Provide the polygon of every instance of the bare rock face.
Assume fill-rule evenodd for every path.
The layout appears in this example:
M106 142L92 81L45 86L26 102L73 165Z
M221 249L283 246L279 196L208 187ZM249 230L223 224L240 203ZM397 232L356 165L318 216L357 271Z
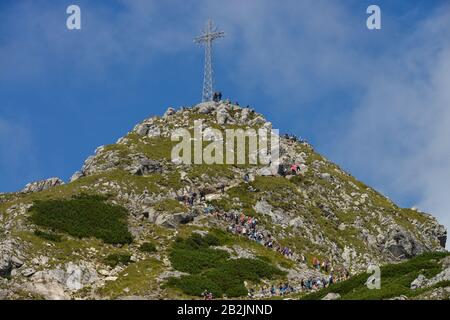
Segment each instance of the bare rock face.
M340 294L336 293L329 293L323 298L321 299L324 300L339 300L341 298Z
M43 191L51 188L57 186L64 184L64 183L61 179L57 178L52 178L44 180L35 182L27 184L23 190L20 192L25 193L31 193Z
M166 111L163 116L163 118L167 118L167 117L172 115L176 113L176 111L173 107L169 107Z

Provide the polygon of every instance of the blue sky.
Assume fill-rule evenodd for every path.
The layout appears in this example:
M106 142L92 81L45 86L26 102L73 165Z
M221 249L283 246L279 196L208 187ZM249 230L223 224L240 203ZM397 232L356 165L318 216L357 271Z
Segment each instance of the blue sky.
M3 0L0 4L0 192L20 190L27 182L55 176L67 179L99 145L113 143L146 117L163 113L168 106L188 106L200 101L204 52L191 41L201 30L207 18L211 17L228 34L215 45L216 86L226 97L255 108L273 122L276 128L305 137L323 154L369 185L373 186L403 206L417 206L438 216L441 221L450 227L450 145L447 140L450 135L450 36L450 5L448 1L369 1L359 0L337 1L266 1L262 0L194 1L107 0L89 1L13 1ZM370 32L366 27L366 7L371 4L380 5L382 12L382 30ZM66 7L72 4L81 6L82 30L70 31L66 29Z

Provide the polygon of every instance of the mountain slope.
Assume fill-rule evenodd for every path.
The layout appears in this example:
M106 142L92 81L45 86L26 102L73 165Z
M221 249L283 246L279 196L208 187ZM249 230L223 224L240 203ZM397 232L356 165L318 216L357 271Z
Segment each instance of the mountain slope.
M270 128L271 124L255 111L226 102L201 104L190 108L168 109L164 116L146 119L115 144L99 147L67 185L57 179L28 185L21 193L0 194L0 294L8 298L26 297L63 298L114 298L130 296L143 296L149 298L177 298L201 294L204 288L224 296L244 296L248 288L261 285L260 280L267 286L282 281L296 287L303 278L325 276L330 270L314 270L310 264L314 257L321 261L328 260L336 273L346 270L353 274L365 270L369 264L386 264L413 257L425 252L445 250L446 230L431 215L413 210L400 208L378 192L365 185L314 151L312 146L291 136L281 136L280 158L284 165L301 164L300 174L284 176L272 175L270 168L263 165L187 165L171 160L171 151L176 142L170 141L171 133L178 128L193 130L194 121L202 120L204 130L234 128ZM233 226L233 216L242 214L248 219L254 217L265 242L270 239L279 247L278 251L238 234L228 232ZM206 201L197 201L191 206L179 201L181 196L194 193L205 194ZM217 285L218 273L237 280L230 284ZM249 182L242 179L247 173ZM243 270L238 275L232 270ZM143 250L147 246L156 250Z

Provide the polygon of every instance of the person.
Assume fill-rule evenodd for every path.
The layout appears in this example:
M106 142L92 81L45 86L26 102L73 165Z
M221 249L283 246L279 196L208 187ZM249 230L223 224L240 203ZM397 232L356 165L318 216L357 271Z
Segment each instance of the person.
M294 175L298 174L297 173L297 165L295 164L294 163L291 167L291 173Z
M219 188L222 194L223 193L225 192L225 186L222 182L219 187Z
M201 200L205 201L206 199L206 192L202 189L200 192L200 201L203 201Z
M247 183L250 181L250 178L248 173L247 172L244 176L244 182Z
M222 100L222 93L220 92L214 92L213 96L213 100L214 102L218 102Z

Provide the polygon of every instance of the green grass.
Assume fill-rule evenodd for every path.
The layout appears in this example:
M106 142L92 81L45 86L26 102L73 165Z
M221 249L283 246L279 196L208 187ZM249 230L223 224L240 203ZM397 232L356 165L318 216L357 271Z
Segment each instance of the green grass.
M83 196L64 200L43 200L35 201L31 209L31 221L37 225L68 233L73 236L81 238L90 237L95 237L101 239L107 243L118 244L132 243L132 236L128 230L126 218L127 214L126 208L116 205L112 205L105 202L97 197L89 197Z
M131 261L131 255L129 254L115 253L113 254L109 254L104 260L105 264L106 264L113 268L120 264L122 265L126 265L130 263Z
M139 248L141 251L149 253L153 253L157 251L155 244L150 242L144 242Z
M130 264L122 271L116 281L109 281L101 288L97 289L97 293L104 297L107 297L111 299L115 299L120 296L127 295L145 295L145 294L157 291L158 287L156 280L157 276L162 270L162 263L152 257L151 259L145 260Z
M381 289L373 289L371 290L366 287L365 283L370 275L365 273L357 275L345 281L338 283L314 293L306 295L301 299L310 300L321 299L328 293L332 292L341 294L341 299L352 300L376 300L387 299L403 295L410 297L416 296L424 291L424 289L414 290L409 289L411 282L416 279L419 274L423 274L425 277L430 278L434 276L442 270L439 260L450 254L436 252L434 253L426 253L403 263L386 265L381 267Z
M55 242L61 242L62 240L62 236L54 233L50 233L39 230L35 230L33 234L43 239Z
M186 212L187 208L184 206L178 201L174 199L164 199L154 204L154 206L155 210L160 211L175 213Z
M197 234L193 234L187 239L178 238L175 243L170 254L172 265L174 269L191 274L177 278L170 278L164 286L177 288L186 294L193 296L201 296L205 289L211 291L217 298L225 295L229 297L239 297L247 294L247 290L244 285L244 281L251 281L257 283L264 278L271 279L277 276L282 276L286 274L266 261L259 259L229 259L229 254L225 251L211 248L211 246L222 245L229 240L218 232L216 236L213 232L203 237Z

